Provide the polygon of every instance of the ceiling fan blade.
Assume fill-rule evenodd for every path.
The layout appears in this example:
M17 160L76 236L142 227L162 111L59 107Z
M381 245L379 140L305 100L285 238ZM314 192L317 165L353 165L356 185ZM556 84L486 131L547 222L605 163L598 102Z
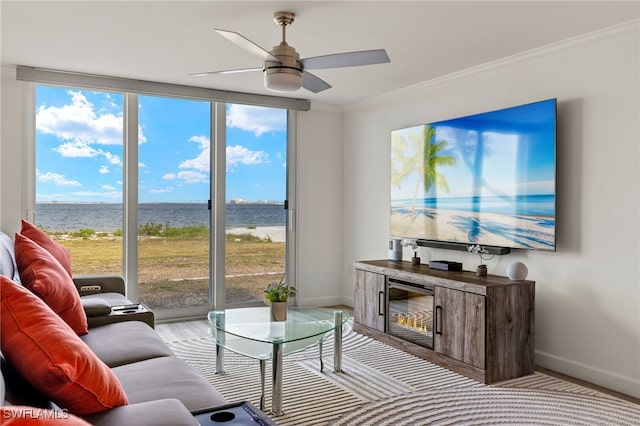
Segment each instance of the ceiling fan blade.
M332 86L323 80L313 74L310 73L305 70L302 75L302 87L314 93L317 93L324 90L331 88Z
M307 58L300 61L303 65L304 69L320 69L359 66L391 62L384 48L379 50L374 50L351 52L327 55Z
M273 61L280 62L280 60L274 56L268 51L236 32L223 30L219 29L215 29L216 32L238 46L253 54L258 56L264 60L262 61Z
M196 77L209 75L214 74L227 74L238 73L254 71L261 71L264 69L261 67L256 67L252 68L248 68L240 69L229 70L213 71L196 73L188 74L191 76L196 76Z

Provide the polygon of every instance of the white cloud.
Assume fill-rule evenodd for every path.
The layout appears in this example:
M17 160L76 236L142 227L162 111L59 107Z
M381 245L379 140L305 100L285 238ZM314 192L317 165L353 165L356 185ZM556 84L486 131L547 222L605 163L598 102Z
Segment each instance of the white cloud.
M226 162L227 170L233 169L237 164L252 165L264 163L268 158L268 154L263 151L252 151L240 145L227 147L226 152Z
M105 158L110 164L120 166L122 165L122 161L119 156L104 150L91 147L86 141L76 140L77 141L67 142L62 144L53 150L59 153L64 157L71 158L89 158L101 156Z
M233 104L229 106L227 117L227 126L253 132L255 136L259 136L264 133L274 131L286 131L286 110L246 105Z
M188 183L194 183L207 182L207 175L196 171L181 171L176 174L174 173L168 173L162 176L164 180L172 180L181 179Z
M106 111L97 111L95 106L86 97L82 92L71 90L67 92L71 97L70 103L62 106L39 106L36 116L36 129L43 133L53 135L60 139L68 141L82 141L86 144L113 145L122 145L123 139L123 118L121 110L118 114ZM139 143L145 143L146 139L140 126L138 127ZM105 98L111 105L115 106L109 95L105 93Z
M98 150L99 154L104 156L110 164L121 166L122 165L122 161L120 157L119 156L106 151L100 150Z
M209 172L210 168L210 139L204 136L192 136L188 141L198 143L200 150L201 150L197 157L192 159L188 159L180 163L178 167L182 169L193 169L205 172Z
M102 174L106 174L110 173L110 170L105 166L101 166L99 170L99 173Z
M111 185L105 184L107 185L103 185L102 188L103 189L107 191L114 191L117 189Z
M57 173L49 172L42 174L36 171L38 181L45 183L53 183L58 186L67 186L80 187L81 185L79 181L73 180L69 180L63 175Z
M71 96L71 103L60 107L52 106L48 107L40 106L36 116L36 126L37 130L47 134L52 134L64 140L84 140L100 144L111 145L122 144L123 121L122 114L105 113L98 115L95 111L95 106L79 91L71 91L67 93Z
M65 157L69 157L73 158L82 157L95 157L98 152L96 149L92 148L85 142L80 140L76 140L76 141L64 143L58 147L53 149Z
M204 174L196 171L182 171L177 174L177 178L182 179L188 183L194 183L207 182L207 175Z
M176 173L166 173L163 177L164 180L170 180L181 179L188 183L192 183L207 182L208 176L210 169L210 139L205 136L192 136L188 141L198 143L200 151L196 157L182 161L177 167L182 170ZM253 151L239 145L226 148L227 171L239 164L250 165L262 164L268 160L268 154L263 151Z

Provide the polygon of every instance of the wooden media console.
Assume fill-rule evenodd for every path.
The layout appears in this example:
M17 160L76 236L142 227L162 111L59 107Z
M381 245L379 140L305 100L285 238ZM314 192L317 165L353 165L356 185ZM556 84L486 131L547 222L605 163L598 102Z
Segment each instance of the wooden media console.
M355 262L354 267L355 290L354 307L354 330L484 383L492 383L534 373L535 319L535 281L512 281L505 277L493 275L478 278L474 272L464 271L453 272L431 269L426 265L414 265L404 261L376 260ZM404 283L398 287L416 290L416 296L406 301L406 305L417 305L416 299L421 299L421 310L425 300L430 303L427 325L430 331L422 332L425 337L414 342L390 333L389 314L389 305L394 303L393 283Z

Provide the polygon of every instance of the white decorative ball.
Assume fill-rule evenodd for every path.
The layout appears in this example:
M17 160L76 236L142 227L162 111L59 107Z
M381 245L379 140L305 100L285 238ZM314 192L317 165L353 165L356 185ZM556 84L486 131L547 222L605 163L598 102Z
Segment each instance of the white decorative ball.
M506 269L506 273L509 279L515 281L521 281L525 280L528 274L528 269L524 263L517 261L515 261L508 265Z

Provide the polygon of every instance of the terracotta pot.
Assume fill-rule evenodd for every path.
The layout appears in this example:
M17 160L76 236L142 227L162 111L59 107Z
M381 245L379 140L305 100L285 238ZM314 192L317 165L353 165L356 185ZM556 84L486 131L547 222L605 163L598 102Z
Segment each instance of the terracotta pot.
M272 321L285 321L287 317L287 302L271 302L271 317Z
M481 276L482 277L487 276L487 269L486 265L480 265L477 267L476 274L477 276Z

